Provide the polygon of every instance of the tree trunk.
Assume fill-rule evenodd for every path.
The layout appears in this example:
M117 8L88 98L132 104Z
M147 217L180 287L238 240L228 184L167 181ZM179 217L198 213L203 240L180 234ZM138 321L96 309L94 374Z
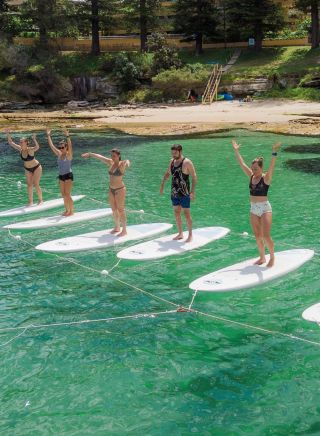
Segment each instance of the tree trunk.
M198 56L202 54L203 52L203 34L201 32L197 32L196 35L196 56Z
M38 0L37 5L37 9L38 17L40 18L39 23L39 27L40 45L44 46L45 48L48 44L47 25L45 18L47 13L45 6L41 0L40 1Z
M99 26L99 6L98 1L100 0L91 0L91 11L92 33L92 39L91 50L91 54L95 55L99 55L100 53L100 47Z
M312 31L311 38L312 49L315 49L319 47L319 9L318 0L314 0L311 5L311 21L312 19L311 27Z
M140 48L141 52L145 52L147 49L147 17L146 4L146 0L140 0Z
M255 36L254 34L255 40L255 50L260 51L262 50L263 34L261 28L262 30L262 23L259 21L257 21L255 27Z

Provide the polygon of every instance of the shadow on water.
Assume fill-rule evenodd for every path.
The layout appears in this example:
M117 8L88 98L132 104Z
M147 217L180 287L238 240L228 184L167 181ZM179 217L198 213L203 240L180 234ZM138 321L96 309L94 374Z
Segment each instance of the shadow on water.
M287 160L285 164L286 167L293 170L309 173L319 174L320 172L320 158L315 158L311 159L295 159Z
M320 152L320 144L307 144L303 145L293 145L288 147L284 149L285 152L302 153L310 153L319 154Z

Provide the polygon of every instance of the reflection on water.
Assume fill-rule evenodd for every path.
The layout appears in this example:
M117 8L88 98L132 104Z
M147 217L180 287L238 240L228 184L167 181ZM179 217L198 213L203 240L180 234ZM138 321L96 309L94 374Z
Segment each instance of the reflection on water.
M285 148L284 150L285 152L304 153L312 153L319 154L320 152L320 144L307 144L303 145L293 145Z
M310 159L291 159L286 161L285 165L289 168L294 170L301 171L309 173L320 173L320 158L314 158Z

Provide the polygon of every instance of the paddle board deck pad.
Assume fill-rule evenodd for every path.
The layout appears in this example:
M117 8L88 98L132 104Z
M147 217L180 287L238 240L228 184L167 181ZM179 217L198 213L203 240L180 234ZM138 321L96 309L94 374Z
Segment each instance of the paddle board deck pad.
M54 216L33 220L7 225L3 227L4 229L15 230L33 230L68 225L84 221L88 221L97 219L112 215L112 208L106 208L104 209L100 209L78 212L71 216L64 216L60 215Z
M64 205L63 198L51 200L46 201L39 205L35 204L31 206L24 206L0 212L0 217L6 217L19 216L32 213L37 213L51 209L63 206ZM78 201L85 197L85 195L78 195L72 197L74 202Z
M320 303L317 303L306 309L302 314L302 316L305 320L313 322L320 323Z
M174 255L182 254L186 252L203 246L213 241L221 238L230 232L230 229L222 227L206 227L193 230L193 238L191 242L187 243L184 241L188 237L187 232L184 233L184 240L174 240L173 239L175 235L166 236L153 240L132 246L120 251L117 255L119 259L138 260L152 260Z
M89 233L71 237L54 240L39 245L35 248L38 250L55 253L63 253L92 250L111 247L130 241L145 238L166 231L172 227L172 224L164 223L153 223L149 224L144 224L132 225L127 227L127 235L122 237L110 233L112 229Z
M256 286L283 276L295 270L311 259L314 255L314 251L307 249L293 249L275 253L275 265L269 269L265 264L259 266L254 264L257 258L244 261L239 263L216 271L202 277L192 282L189 286L191 290L214 292L223 292L234 291Z

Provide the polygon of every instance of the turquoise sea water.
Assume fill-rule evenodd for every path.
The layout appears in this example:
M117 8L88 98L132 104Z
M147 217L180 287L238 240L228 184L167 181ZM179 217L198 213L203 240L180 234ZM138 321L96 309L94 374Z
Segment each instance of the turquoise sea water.
M200 434L205 435L283 435L320 433L319 373L320 365L320 347L274 334L261 332L244 326L231 324L228 320L294 335L320 343L320 327L302 320L301 314L304 309L320 300L319 256L288 276L255 289L225 294L198 294L192 307L227 320L223 321L191 313L172 313L141 317L30 329L15 339L24 330L4 331L5 328L102 319L175 309L170 303L188 305L193 297L187 285L198 276L257 255L254 239L240 236L244 230L251 234L248 217L248 181L236 163L230 143L234 136L243 144L242 153L247 161L262 153L269 163L271 144L280 138L286 146L317 144L317 139L240 131L232 131L192 139L146 138L122 135L112 132L75 134L74 191L101 201L105 201L108 182L106 167L98 161L80 159L80 153L89 150L106 154L112 147L119 147L133 165L126 175L128 209L145 210L146 214L129 213L129 223L165 221L174 223L169 196L169 183L163 198L158 195L159 183L169 161L172 141L182 143L186 154L195 164L199 178L196 201L192 206L194 226L222 225L231 228L230 236L183 256L142 263L121 262L112 274L127 285L70 262L66 258L37 252L31 246L51 239L112 227L111 217L69 227L21 233L22 241L15 240L5 231L0 231L0 375L1 389L0 430L5 435L103 435L107 434L170 435ZM320 252L319 231L319 173L292 170L286 164L287 160L316 158L302 149L299 154L294 150L280 153L270 194L274 215L273 235L278 251L298 246ZM25 188L17 189L17 181L24 181L21 159L0 139L0 211L26 203ZM98 271L111 269L117 261L115 249L67 255L78 263ZM49 192L45 194L47 200L59 196L55 159L44 144L37 156L44 166L42 184ZM76 205L78 211L101 206L88 198ZM1 219L1 226L18 219ZM145 295L131 284L150 293Z

